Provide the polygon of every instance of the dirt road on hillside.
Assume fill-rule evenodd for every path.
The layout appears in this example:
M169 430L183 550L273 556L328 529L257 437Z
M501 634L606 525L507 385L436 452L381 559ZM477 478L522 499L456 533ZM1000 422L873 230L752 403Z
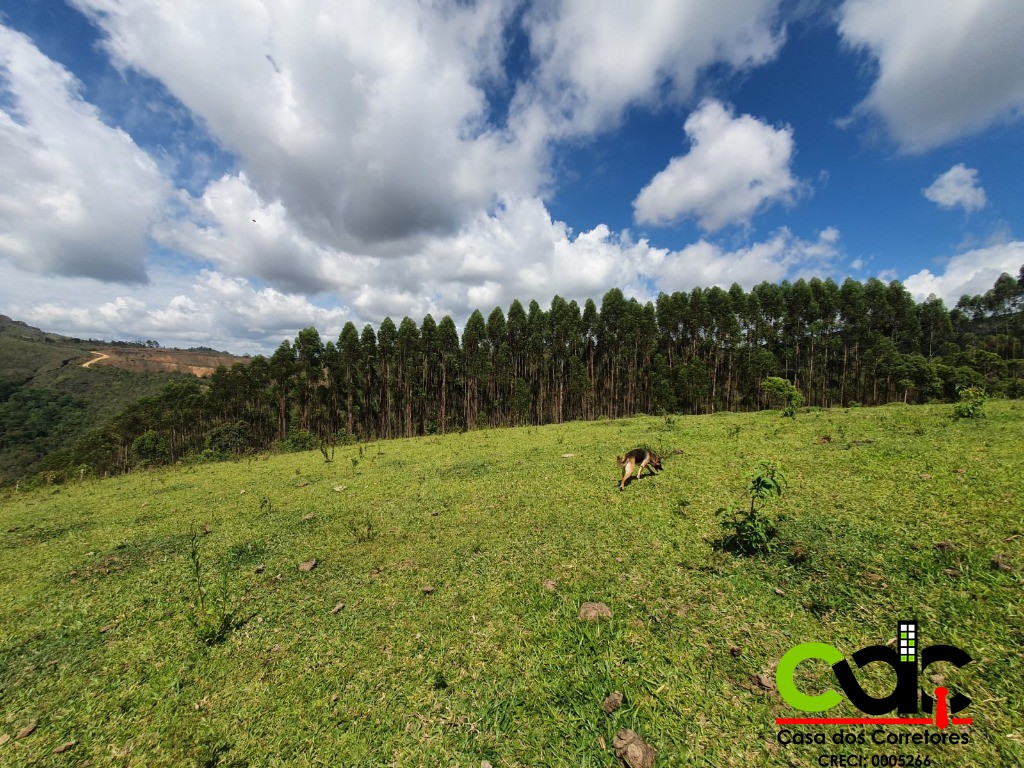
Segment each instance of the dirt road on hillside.
M84 363L83 363L81 367L86 368L90 367L92 364L104 359L108 359L110 356L101 352L95 351L91 351L90 354L97 356Z

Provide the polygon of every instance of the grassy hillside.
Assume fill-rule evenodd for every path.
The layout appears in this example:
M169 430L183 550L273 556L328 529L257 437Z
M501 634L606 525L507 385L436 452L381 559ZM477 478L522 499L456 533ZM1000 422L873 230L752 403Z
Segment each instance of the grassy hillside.
M658 750L657 766L817 766L821 754L912 755L934 766L1024 765L1019 695L1024 688L1024 624L1021 620L1024 404L992 401L985 420L952 421L950 405L804 412L795 421L771 412L678 418L647 418L468 433L340 448L329 465L318 452L157 471L0 497L0 742L4 765L237 766L613 766L615 732L630 727ZM849 659L855 650L894 639L897 619L917 618L924 645L953 643L975 657L965 669L935 666L920 681L930 689L940 682L973 698L967 745L851 747L779 745L775 717L800 716L771 689L776 662L803 640L830 643ZM774 554L746 559L715 550L717 507L743 503L746 482L761 460L780 461L789 482L774 508L784 542ZM644 442L665 451L665 471L619 490L615 455ZM809 692L837 686L827 666L801 665L802 686ZM576 617L585 600L607 603L613 618L593 625ZM888 675L872 666L856 674L876 696L892 688ZM625 693L624 705L609 716L601 704L615 690ZM909 735L937 729L907 726L885 732ZM846 702L828 715L861 716ZM835 734L837 727L805 726L801 731Z

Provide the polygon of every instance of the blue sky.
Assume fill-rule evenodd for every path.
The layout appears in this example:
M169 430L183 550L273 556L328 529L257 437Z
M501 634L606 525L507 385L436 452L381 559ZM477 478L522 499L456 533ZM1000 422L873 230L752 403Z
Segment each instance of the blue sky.
M172 346L210 345L238 352L265 352L309 324L334 337L344 324L449 314L461 325L470 312L535 299L600 297L613 286L646 301L662 291L820 276L901 279L919 299L933 292L952 305L961 294L984 292L1003 270L1015 275L1024 261L1024 48L1024 17L1016 0L847 0L838 3L807 0L672 0L637 4L615 0L318 3L310 0L0 0L0 312L54 331L101 338L153 338Z

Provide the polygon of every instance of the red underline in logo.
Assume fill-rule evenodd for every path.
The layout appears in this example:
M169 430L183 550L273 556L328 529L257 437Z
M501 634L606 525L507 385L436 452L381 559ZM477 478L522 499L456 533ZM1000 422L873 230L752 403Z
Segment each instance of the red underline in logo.
M937 725L936 721L930 718L775 718L776 725ZM973 722L972 718L950 718L949 723L955 725L969 725Z
M936 718L795 718L776 718L776 725L815 725L819 724L834 725L934 725L940 729L946 728L949 724L958 725L972 725L972 718L949 718L947 706L948 689L940 686L935 691L937 702Z

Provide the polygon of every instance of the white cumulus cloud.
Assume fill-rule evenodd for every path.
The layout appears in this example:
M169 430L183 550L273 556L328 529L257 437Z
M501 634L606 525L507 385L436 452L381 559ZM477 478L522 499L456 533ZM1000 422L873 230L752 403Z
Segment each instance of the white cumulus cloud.
M770 203L790 201L799 186L790 169L794 148L792 130L788 127L774 128L749 115L736 116L723 103L707 99L687 118L684 128L690 143L689 153L673 159L639 194L633 203L637 223L669 224L686 217L696 217L701 227L714 232L727 224L748 221L757 210Z
M998 120L1019 119L1024 113L1024 17L1019 0L846 0L839 12L839 32L851 47L867 49L878 64L878 75L859 111L880 114L894 139L905 152L919 153L981 130Z
M532 53L539 62L537 78L521 94L546 113L553 135L585 135L615 127L626 107L638 103L653 103L668 94L680 102L691 97L701 69L714 62L739 70L767 63L776 56L786 37L779 19L779 0L733 0L727 4L708 0L656 0L640 3L623 0L562 0L550 3L539 3L530 8L526 21Z
M151 158L125 133L104 123L95 107L82 100L80 83L66 69L49 59L25 36L0 24L0 163L0 255L25 270L71 276L91 276L117 282L144 282L148 232L171 188Z
M955 165L937 178L929 187L923 190L924 196L929 200L944 208L952 208L959 206L968 212L983 209L987 203L985 191L978 182L978 173L976 169L970 169L961 163Z
M729 250L703 239L679 251L667 254L657 274L659 289L666 292L715 285L726 288L735 282L748 289L763 281L778 282L793 276L821 276L832 271L834 262L840 255L838 230L830 227L819 233L817 240L808 241L798 237L786 228L779 229L767 240L736 249Z
M904 285L917 300L922 300L933 294L944 300L947 306L953 307L963 294L977 295L983 294L993 286L997 278L1005 272L1016 278L1024 262L1024 241L1010 241L958 254L950 259L941 273L934 273L928 269L921 270L903 280Z
M487 206L496 190L530 192L539 182L535 147L525 147L489 124L485 84L501 78L502 35L511 5L499 2L422 4L414 1L323 3L318 0L218 0L73 0L104 33L104 46L115 63L153 76L203 122L217 142L237 157L252 190L264 201L279 201L301 234L325 248L366 251L397 243L405 250L415 249L422 235L453 231L476 209Z

